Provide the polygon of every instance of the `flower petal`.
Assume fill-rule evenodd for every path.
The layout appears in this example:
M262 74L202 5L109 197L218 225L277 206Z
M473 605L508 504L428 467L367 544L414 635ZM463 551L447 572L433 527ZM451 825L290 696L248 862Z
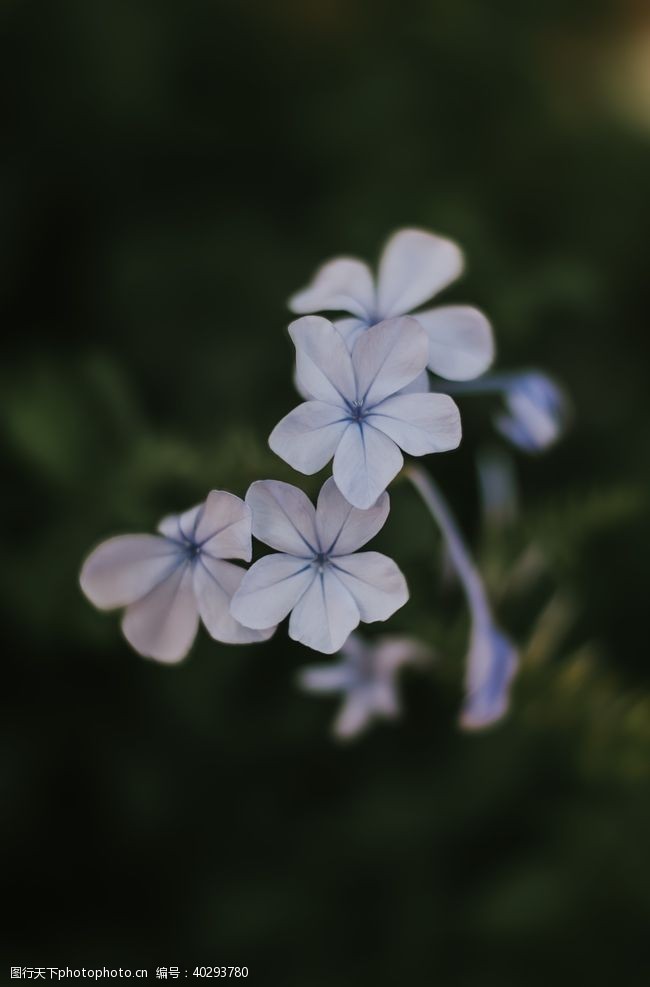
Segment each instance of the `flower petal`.
M161 520L157 527L158 532L166 537L183 541L192 541L197 523L204 504L203 502L180 514L172 514L167 516Z
M361 333L354 346L352 357L357 383L357 398L371 405L395 393L418 377L425 368L428 360L428 339L422 327L409 316L382 322Z
M275 426L268 439L269 445L273 452L300 472L310 475L322 469L332 458L349 421L343 409L320 401L307 401L294 409Z
M565 428L568 417L568 402L560 386L548 376L540 372L532 371L515 376L509 384L505 395L508 412L495 416L494 423L498 430L514 445L527 453L536 453L544 451L556 442Z
M231 615L246 627L263 630L277 624L286 617L314 580L315 570L311 563L288 554L271 554L257 561L245 574L231 602Z
M352 672L346 663L341 662L331 665L311 666L300 670L297 677L298 685L305 691L315 693L329 693L348 689L352 682Z
M327 570L318 573L293 609L289 624L289 637L321 653L331 654L339 650L352 630L358 625L360 617L358 608L353 598L340 581Z
M425 369L409 384L399 390L397 393L401 394L414 393L428 393L430 390L430 383L428 371Z
M320 267L309 285L291 297L288 304L291 311L300 314L307 314L323 311L346 311L363 318L367 317L373 312L375 305L375 295L373 278L369 268L364 262L355 258L342 257L331 260Z
M216 558L236 558L250 561L252 554L251 529L251 512L249 506L240 498L226 491L213 490L209 493L195 528L194 541L203 547L203 551Z
M247 493L246 501L252 512L252 530L256 538L275 549L302 558L312 558L318 554L318 538L315 525L315 508L305 493L293 485L281 481L265 480L253 482Z
M81 570L80 579L81 589L89 600L99 609L112 609L132 603L144 596L179 565L182 557L178 544L160 536L145 534L116 536L102 543L88 556Z
M193 588L192 567L186 563L177 567L171 575L160 583L141 599L126 608L122 621L122 631L132 647L142 655L162 662L173 663L180 661L188 653L198 630L199 616Z
M364 694L354 692L347 695L336 718L332 728L333 734L340 740L344 741L353 739L365 730L371 718L372 714L368 707Z
M461 424L459 410L452 398L445 394L431 393L411 393L398 395L387 399L375 407L366 420L370 424L388 436L402 449L410 455L419 456L454 449L459 445L461 437Z
M518 666L518 656L514 645L498 628L492 627L486 628L481 627L473 629L467 669L466 684L467 692L460 718L460 724L465 730L479 729L489 726L503 717L508 708L510 687Z
M193 572L194 590L201 618L212 638L221 642L231 644L242 644L266 640L275 632L275 625L263 630L256 630L245 627L233 618L230 612L230 605L232 597L239 587L246 570L231 563L202 554L195 563Z
M367 321L357 318L351 317L335 320L333 321L333 325L344 339L349 350L351 352L355 343L359 336L369 327Z
M349 424L342 437L334 456L333 475L339 489L345 498L355 507L365 509L371 508L403 466L403 457L396 444L383 433L368 424Z
M345 555L354 552L376 535L386 521L390 507L390 500L387 493L383 493L372 507L366 510L360 510L352 506L341 493L332 477L327 480L321 489L318 499L316 511L316 525L321 551L332 556Z
M464 262L462 253L457 245L450 240L425 231L414 229L404 229L394 234L386 244L380 261L378 281L378 308L385 319L408 312L425 302L457 278L463 270Z
M363 622L385 621L408 601L409 593L405 578L394 561L381 553L365 552L338 558L331 564L337 578L343 583L353 597L358 607Z
M315 399L339 406L345 406L345 399L353 399L355 395L355 383L351 360L347 345L340 333L328 320L319 316L309 316L293 321L289 327L289 333L296 349L296 374L301 386Z
M417 320L429 336L429 353L428 366L435 373L447 379L459 381L473 379L486 371L494 360L495 348L491 324L482 312L470 306L442 306L417 314Z

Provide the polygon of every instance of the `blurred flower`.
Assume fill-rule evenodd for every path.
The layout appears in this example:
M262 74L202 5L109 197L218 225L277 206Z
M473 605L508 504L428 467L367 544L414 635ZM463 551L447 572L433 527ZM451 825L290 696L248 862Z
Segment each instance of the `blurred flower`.
M364 511L351 507L330 477L320 490L316 511L304 492L289 484L271 480L254 482L245 497L252 511L254 536L281 553L268 555L256 562L245 575L230 605L233 616L248 627L259 628L275 625L290 613L289 634L291 638L325 654L337 652L360 621L369 622L386 620L408 600L408 590L402 573L392 560L376 552L355 553L382 528L388 515L390 502L385 492L370 510Z
M309 314L322 311L343 311L351 313L352 317L338 320L335 324L351 348L364 330L384 320L411 313L460 276L465 265L459 246L447 239L419 229L404 229L395 233L386 243L380 261L376 284L368 265L355 258L340 257L325 263L316 273L310 285L290 298L288 307L297 314ZM494 343L490 323L479 309L463 305L448 305L417 312L414 316L427 333L429 341L428 366L434 373L451 380L466 380L476 377L489 367L494 357ZM419 389L427 390L426 373Z
M343 693L344 701L333 726L333 733L340 739L351 739L365 730L375 718L393 718L399 715L400 709L396 678L399 671L406 664L416 665L430 658L431 652L417 640L405 637L389 636L381 637L372 643L364 641L360 635L352 633L341 650L342 661L335 665L311 666L300 671L297 682L303 690L313 693Z
M334 457L333 473L337 486L350 503L363 510L372 506L404 464L401 449L415 457L458 447L461 435L460 417L455 403L447 395L426 393L398 393L421 373L427 361L427 338L418 323L409 317L388 320L369 329L358 339L351 354L334 326L323 317L313 316L294 321L289 330L296 348L298 378L313 399L301 404L280 421L268 438L271 449L298 471L310 475L321 469Z
M543 452L556 442L565 428L567 416L567 401L560 387L546 374L536 371L531 371L512 376L504 388L504 394L507 411L495 416L494 423L499 432L514 445L523 451L530 453Z
M487 727L502 718L508 709L510 686L518 666L518 654L512 642L490 621L476 621L473 625L467 662L466 681L466 692L459 723L464 729L471 730Z
M158 527L159 535L139 534L114 537L100 544L86 559L80 574L81 588L90 601L100 609L126 608L121 624L123 633L134 649L144 656L168 663L180 661L188 652L193 642L201 619L212 637L222 642L234 644L265 640L274 632L274 627L252 630L241 625L230 614L230 601L244 574L244 569L223 560L234 558L249 561L251 557L251 517L249 507L239 498L227 492L213 490L205 502L182 514L166 517Z

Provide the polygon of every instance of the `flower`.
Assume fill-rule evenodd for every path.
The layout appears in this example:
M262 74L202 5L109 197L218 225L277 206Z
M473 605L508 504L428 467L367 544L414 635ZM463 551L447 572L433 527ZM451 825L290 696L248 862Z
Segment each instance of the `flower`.
M318 269L310 285L290 298L288 307L297 314L310 314L322 311L346 311L353 317L338 320L335 324L351 348L364 330L381 321L412 312L460 276L465 265L459 246L447 239L419 229L404 229L395 233L386 243L380 261L376 283L367 264L355 258L342 257L331 260ZM490 323L479 309L464 305L446 305L415 313L415 317L428 335L429 350L427 364L431 371L450 380L468 380L485 372L494 359L494 342Z
M415 456L457 448L461 437L460 415L454 402L448 395L425 393L398 393L421 373L427 361L427 340L425 332L413 318L405 317L388 320L369 329L358 338L351 353L336 328L323 317L311 316L292 322L289 331L296 348L298 378L313 398L297 407L280 421L269 437L270 448L299 472L312 474L323 468L333 456L333 476L339 489L352 505L361 509L370 508L404 464L400 449Z
M557 441L565 428L568 415L568 406L566 398L559 385L547 375L538 371L528 371L508 378L504 393L507 410L494 417L494 423L499 432L514 445L525 452L534 453L545 451Z
M254 536L280 553L267 555L255 563L246 574L232 600L231 611L236 620L250 628L262 628L278 623L290 613L289 637L317 651L331 653L337 652L360 621L369 622L386 620L408 600L408 591L404 577L395 563L384 555L374 552L355 553L383 527L389 511L389 497L385 492L369 510L357 510L346 501L331 478L321 487L316 510L303 492L290 484L271 480L253 482L245 498L252 511Z
M166 517L158 527L159 535L139 534L114 537L100 544L87 558L81 570L80 583L84 594L98 608L107 610L126 607L121 625L124 635L135 650L145 657L168 663L178 662L187 654L194 640L201 618L212 638L225 643L246 643L268 639L276 628L269 625L254 631L237 623L230 614L230 599L244 577L244 569L223 559L251 559L251 516L249 507L239 498L227 492L212 490L205 502L182 514Z
M430 652L417 640L405 637L391 636L380 637L373 643L366 642L360 635L352 633L341 650L343 660L335 665L314 666L303 669L298 675L298 683L303 690L312 693L325 693L342 692L344 696L343 704L333 726L333 734L340 739L351 739L364 731L375 717L396 718L400 711L396 680L399 669L408 664L418 664L430 658Z
M502 718L508 710L511 683L518 668L518 656L515 647L506 635L490 622L476 621L473 626L467 662L466 683L466 695L460 717L460 725L467 730L481 729L490 726Z

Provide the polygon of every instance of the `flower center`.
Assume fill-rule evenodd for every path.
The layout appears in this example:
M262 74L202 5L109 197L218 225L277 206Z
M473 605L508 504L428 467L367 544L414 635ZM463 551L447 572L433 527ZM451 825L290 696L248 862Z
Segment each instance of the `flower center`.
M323 573L328 564L328 558L327 554L323 552L319 552L318 554L314 556L313 563L319 573Z
M358 422L362 421L365 416L364 407L364 402L356 400L350 403L350 414L351 420Z
M186 556L189 561L194 561L200 556L201 552L201 546L194 542L188 542L185 547Z

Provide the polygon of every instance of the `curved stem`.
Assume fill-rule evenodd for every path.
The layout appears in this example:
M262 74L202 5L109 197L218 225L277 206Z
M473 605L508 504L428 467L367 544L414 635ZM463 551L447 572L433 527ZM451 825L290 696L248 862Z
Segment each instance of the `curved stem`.
M452 561L465 593L474 625L486 626L492 622L491 609L481 576L471 556L455 519L440 490L425 470L418 465L410 463L404 468L404 475L408 478L419 494L440 528Z
M431 390L452 395L466 395L471 396L497 393L501 393L508 390L514 380L521 376L520 372L508 372L499 374L489 375L466 381L448 381L433 377L430 382Z

